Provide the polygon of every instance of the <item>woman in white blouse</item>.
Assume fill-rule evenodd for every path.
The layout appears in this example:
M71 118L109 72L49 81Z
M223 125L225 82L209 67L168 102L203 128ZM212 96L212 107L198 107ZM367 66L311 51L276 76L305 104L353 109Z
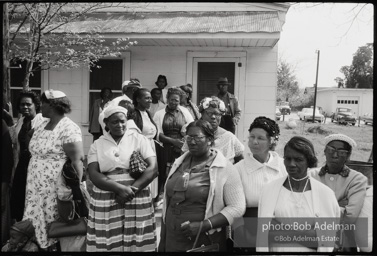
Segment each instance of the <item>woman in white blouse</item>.
M133 104L135 108L135 112L133 118L136 125L140 130L145 137L149 140L154 151L156 152L154 139L155 141L157 138L157 127L153 119L151 114L148 109L150 108L152 101L151 93L148 89L144 88L140 88L134 92L133 97ZM151 190L152 198L155 199L158 195L158 180L156 177L151 184Z
M251 152L252 153L245 154L245 158L236 164L234 164L241 177L245 194L246 202L246 211L243 217L258 217L258 204L261 191L264 185L276 179L287 175L286 169L284 165L284 160L273 150L275 147L279 138L280 130L278 125L275 121L263 116L255 118L248 131L249 131L249 137L248 146ZM252 239L255 241L256 235L256 229L249 231Z
M102 136L91 145L88 155L88 172L91 180L94 185L90 203L87 237L87 251L156 251L156 225L149 184L156 176L156 156L147 138L134 129L128 128L127 115L127 109L120 106L110 106L104 110L104 121L109 131ZM136 180L130 176L129 169L130 157L133 151L138 151L147 164L147 167L141 176Z

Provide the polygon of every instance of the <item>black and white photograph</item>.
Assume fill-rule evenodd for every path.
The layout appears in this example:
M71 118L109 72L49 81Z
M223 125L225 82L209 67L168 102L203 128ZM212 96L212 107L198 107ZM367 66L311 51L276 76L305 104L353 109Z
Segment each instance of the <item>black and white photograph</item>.
M2 76L3 98L2 125L1 251L62 253L79 252L148 252L161 253L202 252L235 255L276 254L371 255L376 252L373 246L373 136L374 4L365 2L54 2L2 1Z

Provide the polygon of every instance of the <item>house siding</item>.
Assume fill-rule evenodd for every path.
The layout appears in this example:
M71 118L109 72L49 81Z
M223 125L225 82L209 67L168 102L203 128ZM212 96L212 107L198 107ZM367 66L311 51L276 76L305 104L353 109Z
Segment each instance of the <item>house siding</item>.
M240 101L245 103L241 105L242 113L242 121L243 127L238 127L238 137L242 142L247 136L247 130L254 118L261 115L274 118L275 112L277 61L277 45L273 48L267 48L263 47L257 48L200 47L156 47L158 46L139 47L135 46L130 49L130 67L124 67L125 71L129 70L130 77L136 77L140 80L143 86L148 89L153 89L158 75L163 74L167 76L168 86L179 86L187 83L187 53L190 51L219 51L223 52L230 51L246 51L246 74L243 83L245 86L244 90L244 95L237 95ZM80 126L83 136L84 151L86 155L92 142L92 136L88 132L89 97L89 71L85 68L70 70L52 70L48 71L48 88L56 89L64 91L72 102L72 111L68 116ZM129 79L129 77L123 77L123 80Z

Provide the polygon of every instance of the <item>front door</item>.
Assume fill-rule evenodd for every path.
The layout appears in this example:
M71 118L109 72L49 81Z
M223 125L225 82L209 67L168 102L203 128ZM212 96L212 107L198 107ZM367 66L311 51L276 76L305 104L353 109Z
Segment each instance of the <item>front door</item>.
M197 103L199 104L204 97L214 96L218 95L217 82L220 77L227 77L229 82L232 84L228 87L228 91L234 95L235 69L235 62L198 62L197 88Z

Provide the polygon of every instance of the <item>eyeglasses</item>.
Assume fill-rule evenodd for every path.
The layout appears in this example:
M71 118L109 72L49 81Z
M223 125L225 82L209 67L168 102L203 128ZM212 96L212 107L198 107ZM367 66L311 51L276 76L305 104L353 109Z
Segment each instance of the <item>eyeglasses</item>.
M195 142L201 142L202 139L206 137L207 136L194 136L186 135L185 138L187 142L192 142L190 141L195 140Z
M218 117L222 116L222 113L214 111L203 111L209 116L213 116L214 114L217 118Z
M336 149L330 146L326 146L326 149L329 154L334 154L334 152L337 152L338 156L343 156L343 157L348 155L349 151L347 150L340 149Z

